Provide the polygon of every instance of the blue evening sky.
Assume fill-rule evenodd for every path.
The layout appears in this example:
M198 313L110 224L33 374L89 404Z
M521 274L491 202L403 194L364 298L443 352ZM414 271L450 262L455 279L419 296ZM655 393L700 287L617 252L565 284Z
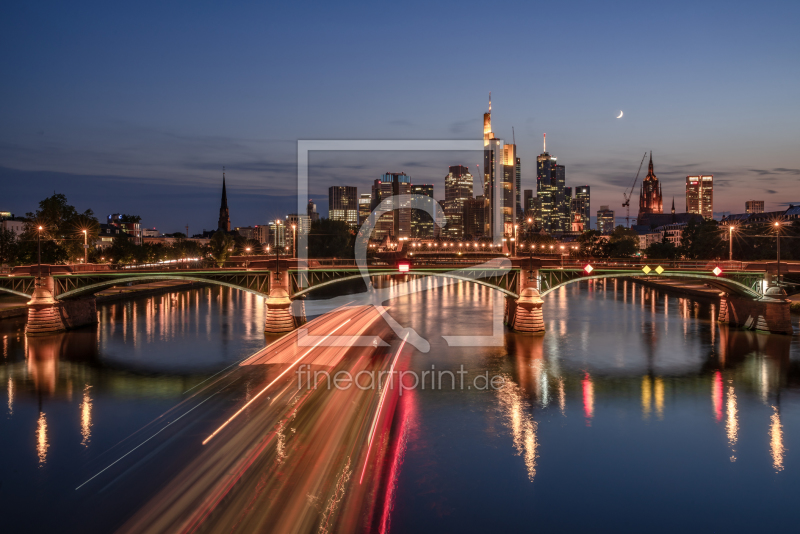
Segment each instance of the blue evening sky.
M297 139L480 139L489 90L493 92L493 127L497 136L511 140L513 125L523 165L523 188L534 188L536 155L541 152L541 135L548 132L548 150L566 165L567 185L592 185L592 211L607 203L621 215L622 189L631 182L643 152L652 150L667 206L674 194L679 212L683 210L686 174L715 174L715 212L742 212L747 198L764 199L772 210L800 200L800 35L797 31L800 2L393 2L338 3L276 2L74 2L7 2L0 9L0 209L24 214L53 191L63 192L80 209L141 214L145 225L168 232L181 230L188 222L191 233L216 227L222 166L226 167L233 226L256 225L294 210ZM354 152L312 156L311 195L325 214L328 185L356 185L362 193L382 171L407 172L415 183L433 183L440 199L448 165L482 163L481 154L367 154Z

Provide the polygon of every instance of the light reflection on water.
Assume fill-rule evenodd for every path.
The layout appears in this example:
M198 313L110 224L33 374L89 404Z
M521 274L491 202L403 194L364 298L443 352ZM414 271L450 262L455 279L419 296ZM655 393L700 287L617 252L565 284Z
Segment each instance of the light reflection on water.
M495 393L417 391L419 429L414 444L409 444L397 486L392 523L399 532L526 530L534 509L537 527L547 530L592 530L625 518L666 518L654 531L673 531L692 522L733 531L781 524L788 519L789 495L800 490L800 472L792 469L791 439L800 440L800 352L797 338L735 330L715 322L718 306L616 280L562 287L545 298L544 315L548 334L538 338L507 333L505 350L479 346L468 351L447 346L439 337L486 328L485 318L469 316L470 301L482 301L484 309L502 302L502 298L461 283L432 292L407 295L391 302L391 312L401 324L413 326L432 343L429 355L412 354L410 368L455 368L461 363L474 374L487 370L507 377L505 388ZM710 493L735 507L723 516L716 507L669 507L669 492L678 492L689 500L704 501ZM747 505L777 483L781 486L780 496L767 519L759 523ZM462 474L458 465L472 466Z
M4 532L59 532L63 523L85 526L84 531L110 531L100 526L89 528L88 516L74 517L79 508L74 487L107 451L179 403L185 391L215 372L265 346L263 299L230 288L200 288L192 290L97 305L100 325L47 336L25 337L23 317L0 321L0 343L2 347L0 383L4 384L6 413L0 420L0 470L3 474L2 489L15 489L4 493L1 508ZM34 513L36 506L48 509L48 514Z

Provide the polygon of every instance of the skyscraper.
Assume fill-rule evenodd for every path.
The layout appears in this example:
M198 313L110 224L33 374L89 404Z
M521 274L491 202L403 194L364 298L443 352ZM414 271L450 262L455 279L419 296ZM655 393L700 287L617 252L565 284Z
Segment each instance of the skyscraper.
M537 194L541 203L541 228L547 232L559 230L557 220L556 209L557 203L554 170L557 165L557 158L549 154L546 150L546 134L544 134L543 140L543 153L537 157Z
M590 229L590 186L586 185L587 186L577 186L574 201L573 213L580 213L584 229Z
M750 200L746 202L746 213L750 214L751 213L764 213L764 200Z
M643 216L650 214L663 214L661 186L656 175L655 176L651 150L648 172L642 183L640 191L639 214L637 219L637 223L642 224Z
M376 206L388 199L392 199L391 206L393 213L384 213L377 222L373 234L374 238L382 239L387 236L397 239L410 237L411 231L411 207L393 197L401 195L409 195L411 186L409 176L404 173L386 173L381 176L380 181L376 181L373 187L373 201ZM377 203L374 193L378 193Z
M231 227L227 199L225 177L225 172L223 172L223 182L221 204L219 215L218 226L218 230L222 230L226 232L230 232Z
M697 176L686 176L686 209L687 213L693 213L701 215L704 219L709 219L713 218L713 175L701 175Z
M435 235L435 226L433 217L428 212L418 209L411 209L411 237L417 239L433 239ZM420 195L430 197L426 201L428 209L435 214L434 186L429 184L422 184L420 185L411 185L410 190L410 194Z
M464 205L463 212L464 238L471 239L476 239L484 236L484 230L487 226L485 219L488 213L486 206L487 202L484 196L479 196L466 200Z
M597 230L602 234L609 234L613 231L615 220L614 211L609 209L609 206L601 206L597 213Z
M533 209L532 201L533 195L533 190L527 189L524 190L523 205L523 215L525 218L532 217L529 212Z
M517 163L519 158L516 157L516 144L503 145L503 179L500 185L501 195L501 204L500 208L502 215L502 234L508 236L513 235L514 232L513 227L518 218L516 212L518 203L515 195L517 179Z
M370 193L362 193L359 198L358 204L359 216L359 225L362 225L369 216L370 212L371 212L372 196Z
M515 165L516 175L515 188L517 219L518 222L521 222L521 219L524 215L524 208L520 201L521 195L521 160L519 156L516 156ZM516 153L516 147L515 150Z
M498 180L505 180L503 165L502 141L497 139L492 131L491 124L491 94L490 92L489 105L489 111L484 114L484 193L488 212L484 220L486 226L483 233L484 237L498 238L502 232L503 214L495 212L496 208L501 205L504 196L499 194L498 189L499 185Z
M317 211L317 207L315 203L310 199L307 205L307 215L311 222L315 222L319 220L319 214Z
M449 166L449 172L445 179L445 214L447 222L444 232L447 237L458 239L462 238L464 234L463 214L465 202L473 197L473 175L469 172L468 168L462 165Z
M357 188L352 186L331 186L329 189L329 219L343 221L352 227L357 227L358 221Z

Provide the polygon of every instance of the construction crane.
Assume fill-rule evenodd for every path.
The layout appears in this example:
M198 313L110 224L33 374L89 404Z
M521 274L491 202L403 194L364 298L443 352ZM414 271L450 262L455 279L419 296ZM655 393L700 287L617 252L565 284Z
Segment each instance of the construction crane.
M633 192L644 161L647 155L647 152L645 152L636 175L632 184L629 192L623 192L624 200L622 206L626 207L627 211L626 216L626 226L630 229L630 202L633 195Z

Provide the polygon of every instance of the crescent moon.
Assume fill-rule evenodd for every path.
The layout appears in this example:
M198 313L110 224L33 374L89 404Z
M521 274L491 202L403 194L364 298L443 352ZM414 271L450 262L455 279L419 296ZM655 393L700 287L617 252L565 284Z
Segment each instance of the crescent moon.
M618 118L618 119L623 117L623 112L621 109L620 112L619 116L615 117L617 118Z

